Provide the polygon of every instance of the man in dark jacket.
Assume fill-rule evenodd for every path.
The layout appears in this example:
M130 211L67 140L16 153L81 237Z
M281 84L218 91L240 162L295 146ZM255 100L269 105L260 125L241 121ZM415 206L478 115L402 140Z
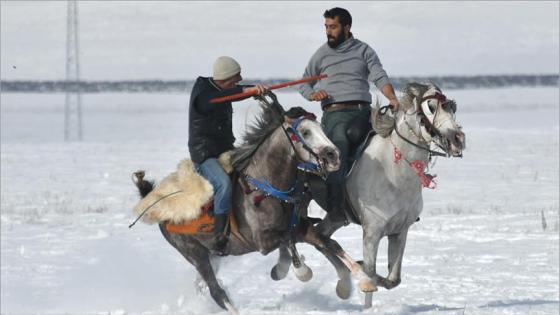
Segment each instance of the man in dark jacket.
M198 77L191 92L189 107L189 138L188 145L191 158L198 172L202 174L212 185L214 189L214 212L215 216L214 231L215 236L213 246L214 251L222 252L227 242L224 232L231 205L231 199L232 191L230 179L218 162L218 158L220 154L232 149L235 139L232 129L232 106L231 101L216 103L210 103L211 99L255 90L259 95L269 90L265 85L247 86L236 85L242 80L240 66L232 57L222 56L215 61L213 68L213 77Z

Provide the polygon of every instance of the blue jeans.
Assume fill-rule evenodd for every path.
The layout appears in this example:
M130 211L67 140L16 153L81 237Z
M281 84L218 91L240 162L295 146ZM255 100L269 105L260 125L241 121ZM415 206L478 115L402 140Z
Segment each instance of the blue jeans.
M229 177L223 169L216 158L209 158L200 164L195 163L195 167L197 171L211 183L214 189L214 207L213 211L215 215L222 214L228 214L231 207L232 189L232 185Z

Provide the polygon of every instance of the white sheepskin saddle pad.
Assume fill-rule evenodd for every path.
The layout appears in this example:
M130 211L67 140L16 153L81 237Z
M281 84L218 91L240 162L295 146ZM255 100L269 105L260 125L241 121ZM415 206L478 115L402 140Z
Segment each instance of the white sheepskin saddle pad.
M179 224L186 223L199 217L202 211L202 206L206 204L212 197L214 192L211 183L197 172L192 161L188 159L184 159L177 165L177 170L167 176L144 198L140 200L133 210L136 215L139 215L150 206L152 207L142 216L142 221L148 224L152 224L164 221L169 221L175 224ZM230 161L230 152L224 152L219 159L220 163L226 172L230 173L232 169Z

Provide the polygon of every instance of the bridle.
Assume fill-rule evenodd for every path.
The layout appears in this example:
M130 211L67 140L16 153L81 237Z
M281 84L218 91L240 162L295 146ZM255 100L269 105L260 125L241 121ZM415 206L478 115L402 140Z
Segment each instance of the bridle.
M416 109L414 113L420 117L420 124L422 124L432 139L427 140L421 135L417 135L405 119L405 123L413 135L416 135L417 139L427 144L425 146L420 145L408 139L401 134L398 129L395 122L394 129L397 135L403 140L409 144L429 153L429 159L430 161L432 156L436 156L449 157L450 155L444 145L434 140L434 138L445 139L436 126L432 123L436 118L440 108L446 109L449 105L451 111L455 114L456 108L455 104L452 100L448 100L446 96L437 90L435 94L423 97L416 105ZM425 102L431 99L436 99L439 105L436 109L431 122L421 105ZM446 153L443 153L436 151L430 149L430 143L433 143ZM386 110L380 114L385 114ZM382 109L389 106L384 106ZM404 111L403 109L404 114L408 114Z
M447 110L446 106L451 106L450 109L455 113L456 109L454 101L448 100L441 92L437 91L434 95L427 96L420 99L420 102L417 102L415 112L410 114L403 110L403 115L418 115L420 118L420 124L424 126L430 137L429 141L422 135L423 131L420 129L420 136L415 132L404 116L403 120L410 132L420 141L426 144L426 146L421 145L410 140L403 136L400 132L395 118L393 128L398 136L407 143L429 153L427 161L424 160L414 160L410 161L405 157L402 156L402 152L396 146L392 139L390 140L393 146L393 153L394 163L398 163L403 158L414 171L419 178L421 186L426 188L435 189L437 184L434 180L435 175L431 175L426 172L428 165L428 161L431 161L432 156L439 156L450 157L449 151L433 139L436 138L445 139L437 128L433 123L436 119L440 107ZM431 99L436 99L438 104L431 120L427 117L426 110L423 105L426 101ZM446 153L443 153L429 149L431 142L435 144ZM389 105L380 109L380 114L385 115Z
M288 128L284 128L282 124L282 128L294 152L299 163L298 163L297 167L301 170L307 172L313 173L320 176L325 179L328 174L326 170L323 166L320 158L309 146L305 141L301 134L299 133L298 128L302 121L306 119L316 121L316 116L312 113L308 113L292 121L292 122ZM307 151L314 158L317 163L307 162L299 155L298 151L294 145L299 142L302 145L303 149Z

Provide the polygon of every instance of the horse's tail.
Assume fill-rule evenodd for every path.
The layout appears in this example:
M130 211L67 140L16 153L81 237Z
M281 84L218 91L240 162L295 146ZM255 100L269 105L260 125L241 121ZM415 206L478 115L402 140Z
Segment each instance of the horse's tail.
M145 171L141 170L139 170L135 172L134 171L132 179L137 188L142 199L152 191L154 186L154 182L145 180L144 181Z

